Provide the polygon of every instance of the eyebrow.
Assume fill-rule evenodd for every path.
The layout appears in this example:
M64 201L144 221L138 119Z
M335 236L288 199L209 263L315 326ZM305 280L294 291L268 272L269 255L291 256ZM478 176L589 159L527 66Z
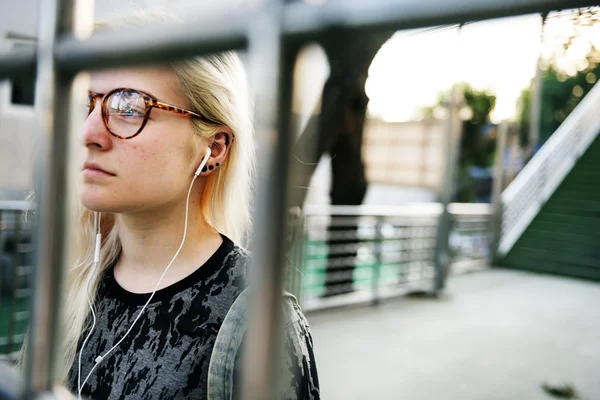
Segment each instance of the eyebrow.
M145 90L134 88L129 88L138 91L141 93L149 95L149 96L158 101L158 97L151 93ZM108 91L104 92L97 92L90 89L88 89L88 93L95 93L100 95L104 95L112 90L114 89L109 89Z

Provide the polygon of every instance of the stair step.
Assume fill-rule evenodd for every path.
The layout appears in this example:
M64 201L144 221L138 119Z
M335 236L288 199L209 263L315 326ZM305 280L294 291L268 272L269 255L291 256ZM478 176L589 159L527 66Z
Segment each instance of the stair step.
M547 203L543 208L542 212L549 212L551 213L584 216L590 218L600 218L600 209L594 208L585 208L574 206L559 204L551 204Z
M546 203L542 209L542 213L546 207L551 208L575 208L588 210L592 211L596 211L600 212L600 198L597 200L587 197L584 193L580 193L579 198L575 197L575 196L567 198L553 197ZM581 197L586 196L583 198Z
M572 225L576 226L581 225L590 225L594 226L595 222L590 223L589 217L584 216L572 215L561 213L550 212L544 211L546 212L541 213L535 218L533 222L546 222L562 224L567 225Z
M500 266L510 268L535 272L546 273L557 275L587 279L600 280L600 269L596 268L591 268L583 266L549 262L542 260L530 259L525 262L519 262L515 263L508 261L500 263Z
M584 235L589 235L595 237L600 237L600 220L596 226L596 224L584 223L569 221L565 223L558 220L547 220L545 221L536 219L526 231L542 231L556 233L568 233Z
M521 247L516 249L504 258L503 261L513 264L526 264L530 262L537 264L543 263L561 265L565 265L578 266L583 268L600 269L600 263L597 258L591 257L579 257L568 254L564 252L551 252L544 250Z
M593 246L598 243L598 236L595 236L583 233L562 232L535 230L527 230L517 242L516 245L518 245L520 240L535 240L546 241L555 245L564 243L565 244L575 244L583 246Z
M513 248L506 258L508 260L535 259L541 261L570 265L578 265L593 268L600 268L600 258L596 256L583 255L578 252L571 252L567 251L567 248L557 249L553 249L521 246Z
M519 250L515 253L519 255L519 251L526 251L542 252L547 254L551 258L558 257L561 259L565 259L565 254L567 254L570 260L573 258L584 260L591 260L592 264L597 263L600 267L600 255L599 250L586 243L568 242L562 242L557 240L537 239L524 239L519 241L518 245L514 249ZM585 261L586 266L591 262Z
M600 183L596 184L573 184L569 181L568 184L563 186L560 186L550 199L578 199L596 201L600 200Z

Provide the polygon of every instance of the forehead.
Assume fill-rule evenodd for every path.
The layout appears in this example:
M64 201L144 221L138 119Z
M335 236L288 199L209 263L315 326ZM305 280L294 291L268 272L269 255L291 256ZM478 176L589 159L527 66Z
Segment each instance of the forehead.
M137 67L133 68L122 68L97 71L91 73L90 80L90 90L99 93L106 93L115 88L130 88L140 90L148 93L165 102L171 102L177 104L186 104L185 98L181 92L174 72L166 67Z

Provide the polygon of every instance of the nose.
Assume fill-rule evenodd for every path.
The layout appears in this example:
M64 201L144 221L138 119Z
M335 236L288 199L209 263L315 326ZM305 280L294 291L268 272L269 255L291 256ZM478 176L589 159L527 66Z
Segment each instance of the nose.
M112 136L105 126L102 119L100 102L98 101L92 112L88 116L83 126L82 141L82 145L86 148L104 151L109 150L112 146Z

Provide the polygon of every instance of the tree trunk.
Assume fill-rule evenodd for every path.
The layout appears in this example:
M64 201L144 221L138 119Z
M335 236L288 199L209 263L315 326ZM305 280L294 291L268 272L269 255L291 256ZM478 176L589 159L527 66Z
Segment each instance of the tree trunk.
M368 102L368 98L364 89L369 67L375 55L383 43L388 40L392 33L359 36L338 32L329 35L327 40L322 43L329 59L331 73L323 89L321 113L317 121L312 120L296 145L294 153L300 162L295 166L296 174L293 184L296 189L295 204L301 206L312 174L321 155L328 152L331 156L332 179L330 195L332 205L361 205L367 189L364 166L361 155L363 130ZM355 264L356 251L338 252L334 253L330 251L326 272L325 296L351 291ZM334 246L354 242L354 239L335 237L336 233L342 230L348 233L356 232L357 226L351 223L342 227L329 226L328 246Z

